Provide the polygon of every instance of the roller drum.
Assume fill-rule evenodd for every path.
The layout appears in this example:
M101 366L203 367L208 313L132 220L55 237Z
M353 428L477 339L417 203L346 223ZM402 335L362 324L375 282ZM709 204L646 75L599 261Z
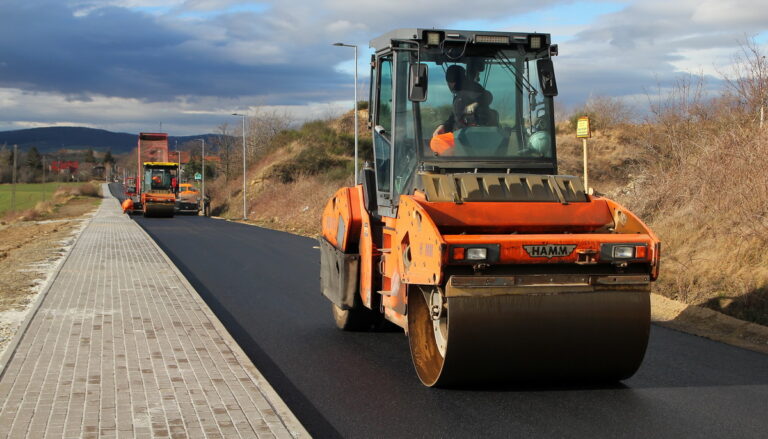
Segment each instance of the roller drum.
M174 217L174 204L153 204L147 203L145 213L144 215L147 217Z
M650 300L648 291L617 290L548 294L517 294L482 296L482 289L478 289L478 294L447 298L443 319L444 331L442 339L438 335L426 296L419 293L409 295L409 337L414 364L423 383L429 386L449 386L473 383L508 381L618 381L632 376L640 366L647 346L650 324ZM442 354L438 342L444 343Z

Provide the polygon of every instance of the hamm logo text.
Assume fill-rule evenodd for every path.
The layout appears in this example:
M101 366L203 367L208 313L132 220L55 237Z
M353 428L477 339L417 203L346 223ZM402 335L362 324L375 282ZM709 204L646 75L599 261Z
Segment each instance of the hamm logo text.
M543 257L548 258L569 256L577 246L575 245L527 245L523 246L530 257Z

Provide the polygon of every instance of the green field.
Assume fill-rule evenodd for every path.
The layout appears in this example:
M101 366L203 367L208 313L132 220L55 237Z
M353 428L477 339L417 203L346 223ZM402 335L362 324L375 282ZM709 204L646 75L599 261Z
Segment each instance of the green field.
M16 184L15 193L15 210L19 211L32 208L39 202L44 200L49 200L57 188L64 186L78 186L84 183L63 183L54 182L42 184L40 183L34 184ZM12 209L12 191L13 189L11 184L0 184L0 215Z

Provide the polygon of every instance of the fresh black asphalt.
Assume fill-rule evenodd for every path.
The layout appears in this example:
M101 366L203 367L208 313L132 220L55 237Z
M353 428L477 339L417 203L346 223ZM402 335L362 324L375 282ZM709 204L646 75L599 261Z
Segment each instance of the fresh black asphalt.
M314 437L382 438L419 437L655 437L768 437L768 355L759 354L653 325L646 359L635 377L615 386L505 386L494 388L452 390L423 388L412 368L406 338L401 332L373 333L340 332L334 326L327 300L319 294L319 253L315 240L262 228L203 217L180 216L170 219L133 217L157 241L210 306L258 368Z

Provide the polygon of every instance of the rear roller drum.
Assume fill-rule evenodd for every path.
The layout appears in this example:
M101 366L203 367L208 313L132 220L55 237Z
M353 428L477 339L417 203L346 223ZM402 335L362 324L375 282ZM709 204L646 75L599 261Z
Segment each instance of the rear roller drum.
M381 315L367 308L361 304L359 298L356 297L355 304L352 308L344 310L331 302L331 310L337 328L346 331L367 331L377 329L381 324L382 320Z

